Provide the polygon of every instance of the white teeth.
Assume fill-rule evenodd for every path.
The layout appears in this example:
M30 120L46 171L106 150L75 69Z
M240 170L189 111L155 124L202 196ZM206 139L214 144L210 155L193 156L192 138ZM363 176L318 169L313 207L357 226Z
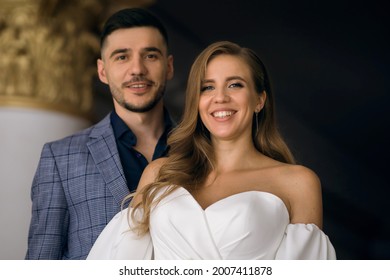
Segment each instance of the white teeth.
M219 112L214 112L213 115L214 117L219 118L224 118L228 116L230 116L234 113L231 111L217 111Z
M134 85L131 85L130 88L144 88L147 86L144 84L138 84Z

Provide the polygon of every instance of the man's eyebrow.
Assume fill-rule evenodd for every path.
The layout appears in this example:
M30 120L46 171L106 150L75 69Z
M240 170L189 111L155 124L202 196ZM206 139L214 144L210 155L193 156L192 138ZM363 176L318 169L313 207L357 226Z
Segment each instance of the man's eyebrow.
M123 48L121 49L117 49L112 52L109 57L110 58L111 58L117 54L121 53L125 53L129 51L129 49L127 48Z
M147 47L143 49L147 52L157 52L161 54L162 55L163 55L162 51L158 48L156 47Z
M123 54L128 52L131 50L128 48L120 48L122 49L117 49L112 52L109 57L110 58L118 54ZM157 52L162 55L163 55L162 51L159 48L155 47L146 47L142 50L145 52Z

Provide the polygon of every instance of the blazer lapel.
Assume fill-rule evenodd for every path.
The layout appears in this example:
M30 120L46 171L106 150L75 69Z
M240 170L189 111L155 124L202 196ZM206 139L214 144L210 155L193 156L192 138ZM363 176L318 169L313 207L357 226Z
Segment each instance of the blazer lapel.
M90 135L91 139L87 144L88 147L94 161L100 173L104 179L107 187L111 192L116 201L119 206L121 205L125 196L129 194L129 192L120 160L112 128L110 122L109 114L100 122L95 126Z

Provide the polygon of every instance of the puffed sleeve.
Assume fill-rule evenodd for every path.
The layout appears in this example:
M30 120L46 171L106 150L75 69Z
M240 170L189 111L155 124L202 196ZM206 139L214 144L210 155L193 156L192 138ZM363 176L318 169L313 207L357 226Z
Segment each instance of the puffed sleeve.
M289 224L286 228L282 241L276 254L276 259L293 260L336 260L336 255L335 250L328 237L325 233L314 224Z
M149 233L139 237L135 232L130 229L132 221L128 219L128 211L126 208L114 216L101 233L94 244L86 260L126 260L130 259L137 260L150 260L153 256L153 245Z

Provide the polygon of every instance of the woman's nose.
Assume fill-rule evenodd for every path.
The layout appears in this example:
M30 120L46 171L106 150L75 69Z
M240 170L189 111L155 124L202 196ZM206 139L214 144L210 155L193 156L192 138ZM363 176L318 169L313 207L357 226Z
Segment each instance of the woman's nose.
M215 102L226 102L228 101L230 97L226 91L225 89L217 89L215 92L215 97L214 95Z

